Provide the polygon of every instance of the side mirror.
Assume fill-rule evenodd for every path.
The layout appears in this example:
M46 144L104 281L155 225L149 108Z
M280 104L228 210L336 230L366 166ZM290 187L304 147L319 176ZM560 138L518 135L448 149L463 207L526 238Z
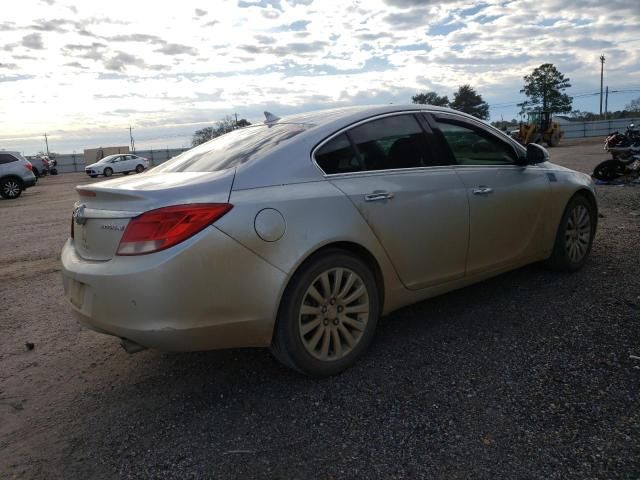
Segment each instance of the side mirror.
M530 165L537 164L545 162L549 160L549 155L547 150L543 147L537 144L533 143L529 143L526 147L526 164Z

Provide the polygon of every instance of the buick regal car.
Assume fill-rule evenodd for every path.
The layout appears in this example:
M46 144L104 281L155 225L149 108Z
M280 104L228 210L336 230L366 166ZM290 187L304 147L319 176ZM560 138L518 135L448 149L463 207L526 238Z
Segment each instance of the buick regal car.
M597 204L593 184L589 176L552 164L544 148L537 145L522 146L498 130L470 116L452 110L421 105L389 106L331 109L281 118L268 114L266 123L236 130L185 152L142 176L122 178L77 187L78 200L73 213L71 234L62 251L64 288L75 317L88 328L121 338L129 352L148 347L162 350L187 351L233 347L268 347L283 364L310 375L332 375L352 365L372 341L378 318L402 307L540 260L557 269L576 272L587 260L596 230Z

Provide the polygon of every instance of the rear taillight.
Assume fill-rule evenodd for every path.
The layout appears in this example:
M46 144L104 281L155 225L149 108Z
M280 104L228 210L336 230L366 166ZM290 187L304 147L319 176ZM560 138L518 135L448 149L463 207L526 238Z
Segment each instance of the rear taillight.
M126 256L147 254L166 249L179 243L194 235L226 214L234 206L226 203L217 203L213 204L197 204L172 206L150 211L132 219L128 224L118 247L117 255Z
M32 171L33 167L31 163L29 162L28 162L24 165L28 170Z

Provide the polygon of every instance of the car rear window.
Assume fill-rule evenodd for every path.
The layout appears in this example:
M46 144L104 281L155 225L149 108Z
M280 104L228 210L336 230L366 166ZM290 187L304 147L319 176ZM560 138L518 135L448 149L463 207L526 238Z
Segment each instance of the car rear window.
M311 125L299 124L280 124L278 125L260 125L243 128L227 133L183 153L155 168L154 172L211 172L229 169L244 163L255 157L268 151L308 129Z

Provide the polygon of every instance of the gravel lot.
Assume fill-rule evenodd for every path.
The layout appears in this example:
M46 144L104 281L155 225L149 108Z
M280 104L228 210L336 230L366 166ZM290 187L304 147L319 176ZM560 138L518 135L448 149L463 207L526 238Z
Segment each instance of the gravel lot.
M465 289L400 310L383 320L371 351L357 366L338 377L320 380L302 377L280 366L266 350L238 350L168 355L151 350L128 356L115 339L84 330L74 323L62 295L58 254L68 234L75 185L89 180L80 173L43 178L17 201L0 201L0 474L1 478L534 478L547 479L640 478L640 357L640 314L640 187L599 186L600 223L590 262L577 274L557 274L533 265ZM551 151L554 162L588 172L605 157L599 140L565 142Z

